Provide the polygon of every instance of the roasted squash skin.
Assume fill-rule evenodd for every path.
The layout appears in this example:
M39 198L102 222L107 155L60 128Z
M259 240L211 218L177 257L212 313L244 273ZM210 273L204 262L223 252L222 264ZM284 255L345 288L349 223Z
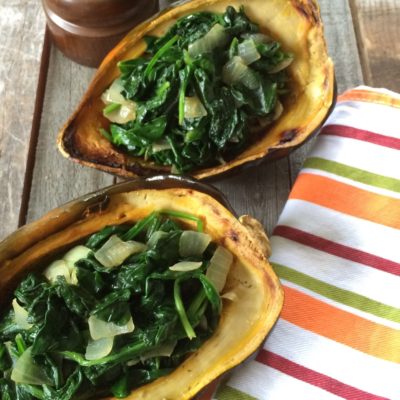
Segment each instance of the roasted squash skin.
M237 8L243 5L249 18L260 25L261 30L278 40L285 50L294 54L295 60L289 68L291 79L290 93L284 101L284 113L261 137L233 159L222 165L192 170L191 176L200 179L224 175L242 168L283 157L302 144L316 133L331 111L335 102L336 95L333 63L327 52L320 12L316 0L192 0L166 10L132 30L105 58L77 109L62 129L58 138L58 147L63 155L79 163L125 177L148 176L170 172L170 167L164 167L138 157L131 157L119 150L100 134L100 128L107 128L109 123L102 115L103 104L100 97L103 92L119 74L117 63L122 60L138 57L144 52L146 46L143 37L150 34L161 35L180 17L198 11L223 12L229 4Z
M236 293L237 301L224 300L220 323L212 337L172 373L133 391L128 399L177 400L190 399L216 378L240 363L256 351L277 319L283 303L283 294L278 280L267 260L268 251L266 237L260 230L258 224L247 216L239 221L233 213L229 205L219 192L207 185L180 177L162 176L125 182L82 197L50 212L39 220L21 228L0 243L0 310L4 309L20 279L28 272L40 270L51 259L106 225L132 222L142 218L152 211L167 209L192 213L203 219L205 232L209 233L215 241L222 244L234 254L235 260L228 277L225 291Z

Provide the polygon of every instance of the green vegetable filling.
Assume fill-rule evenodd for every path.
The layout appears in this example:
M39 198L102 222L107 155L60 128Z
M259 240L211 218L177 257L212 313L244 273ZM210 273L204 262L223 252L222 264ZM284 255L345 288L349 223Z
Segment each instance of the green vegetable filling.
M208 339L218 325L221 309L221 300L218 288L220 284L208 271L219 267L218 263L213 265L215 252L221 250L203 230L203 221L194 215L172 211L151 214L134 225L108 226L88 238L85 245L76 246L58 260L47 267L43 275L29 273L15 291L13 304L0 321L0 386L1 400L51 400L89 399L110 395L123 399L135 388L169 373ZM178 223L178 219L185 219L197 225L197 231L187 231ZM228 269L232 260L228 257L223 263ZM149 66L146 73L153 73Z
M204 12L188 15L179 19L163 37L146 37L147 49L141 58L123 61L118 64L121 74L117 81L102 95L105 103L104 115L111 120L109 131L101 133L116 146L131 155L143 157L160 165L172 166L172 172L184 173L199 167L207 167L222 163L232 158L254 141L282 112L281 96L288 92L288 77L286 69L292 60L292 56L281 49L280 44L260 32L259 26L249 20L242 8L238 11L229 6L223 14ZM127 101L135 112L130 114L123 108Z

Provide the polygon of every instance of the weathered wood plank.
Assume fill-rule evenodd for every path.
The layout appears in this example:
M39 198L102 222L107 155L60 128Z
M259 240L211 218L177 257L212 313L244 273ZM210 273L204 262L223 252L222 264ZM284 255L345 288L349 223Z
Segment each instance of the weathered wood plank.
M170 0L159 0L160 10L164 9L166 7L172 3L172 1Z
M257 219L262 223L268 234L271 234L273 228L276 224L277 220L288 197L290 186L288 158L262 165L257 167L245 170L241 174L228 179L224 179L213 184L224 193L238 215L249 214Z
M400 91L400 4L399 0L351 0L353 18L357 36L366 83L376 87L385 87L396 91Z
M363 83L363 77L356 39L352 21L351 11L347 0L319 0L326 38L329 53L335 64L335 72L339 94L345 90ZM290 157L290 170L292 185L306 157L313 145L315 138L294 152Z
M352 21L352 17L349 5L347 0L319 0L328 48L328 50L335 64L335 71L338 87L338 92L340 93L347 89L363 83L363 78L355 33Z
M56 147L56 138L59 130L76 107L81 97L88 86L94 72L93 69L81 66L67 59L54 47L51 53L46 91L36 155L31 192L28 209L28 221L35 220L49 210L67 201L94 190L112 184L114 180L113 176L88 168L82 167L66 159L61 155Z
M41 9L41 2L34 0L13 0L0 2L0 96L1 100L0 115L0 219L0 240L17 228L19 221L20 207L23 190L26 165L29 150L30 136L33 118L44 34L45 28L44 16Z

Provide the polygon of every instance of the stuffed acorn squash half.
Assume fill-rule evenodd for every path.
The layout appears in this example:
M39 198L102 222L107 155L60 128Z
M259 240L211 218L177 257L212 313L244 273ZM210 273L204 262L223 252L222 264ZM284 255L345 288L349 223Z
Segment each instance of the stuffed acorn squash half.
M278 317L283 299L279 282L268 263L268 240L257 222L248 216L238 219L231 212L229 206L216 190L197 182L171 177L128 182L88 195L50 212L41 219L22 228L0 243L0 391L9 398L50 399L80 399L119 398L157 400L165 399L176 400L190 399L221 374L237 365L258 349Z
M131 31L105 58L77 109L60 132L58 146L63 155L77 162L122 176L146 176L168 172L190 175L200 179L226 173L238 167L252 165L286 155L316 132L328 115L334 102L335 92L333 64L327 53L318 4L312 0L193 0L166 10Z

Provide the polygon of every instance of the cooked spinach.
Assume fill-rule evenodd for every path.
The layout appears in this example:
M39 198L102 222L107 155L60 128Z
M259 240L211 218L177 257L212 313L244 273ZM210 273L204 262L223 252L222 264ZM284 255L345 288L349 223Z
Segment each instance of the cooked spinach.
M183 236L185 231L175 218L184 218L196 223L199 233L203 230L202 220L192 215L171 211L151 214L133 225L108 226L88 238L84 247L76 246L87 250L84 258L77 258L65 271L49 273L53 262L43 275L29 273L15 291L13 305L0 319L0 391L2 400L46 400L55 399L64 400L96 398L101 395L112 395L119 398L127 397L132 389L156 379L170 372L207 340L216 328L221 311L220 295L206 274L216 247L207 235L195 233L205 241L201 253L182 256ZM125 254L124 259L116 267L106 267L100 262L111 239L118 241L115 246L138 245L141 250ZM119 247L108 249L107 257L120 257ZM99 353L89 355L89 347L94 343L101 347ZM182 263L196 268L171 269L175 264L182 267Z
M258 137L263 130L277 118L282 107L278 97L288 92L288 77L286 69L293 57L281 49L280 44L260 32L259 26L248 19L243 8L238 11L229 6L223 14L201 12L185 16L178 20L163 37L146 37L147 49L143 56L137 59L121 61L118 65L121 73L115 85L103 94L103 101L107 104L103 113L111 122L109 132L102 130L104 136L116 146L131 155L143 157L160 165L170 165L174 173L184 173L199 167L211 166L232 158ZM130 108L130 118L126 117L128 109L124 108L128 103Z

